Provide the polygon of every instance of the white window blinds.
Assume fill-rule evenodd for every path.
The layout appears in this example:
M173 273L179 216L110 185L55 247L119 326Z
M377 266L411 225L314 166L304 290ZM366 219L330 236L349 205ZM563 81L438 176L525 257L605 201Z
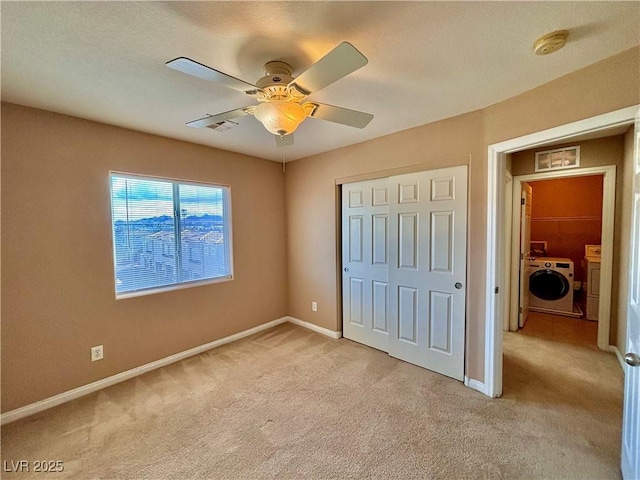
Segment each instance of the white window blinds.
M122 297L145 293L152 293L176 286L196 285L205 282L228 279L232 278L232 265L229 188L225 186L198 184L122 174L111 173L111 194L116 296Z

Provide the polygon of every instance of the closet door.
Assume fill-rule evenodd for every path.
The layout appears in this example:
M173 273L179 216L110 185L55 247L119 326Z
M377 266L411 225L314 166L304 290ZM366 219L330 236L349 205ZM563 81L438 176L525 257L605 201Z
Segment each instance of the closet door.
M342 185L342 277L343 299L343 337L384 351L388 351L389 313L389 287L388 283L389 261L389 194L388 179L375 180Z
M389 355L463 381L464 364L466 290L467 181L467 166L460 166L393 177L389 179L390 201L389 212L390 228L389 271L390 325L388 351Z

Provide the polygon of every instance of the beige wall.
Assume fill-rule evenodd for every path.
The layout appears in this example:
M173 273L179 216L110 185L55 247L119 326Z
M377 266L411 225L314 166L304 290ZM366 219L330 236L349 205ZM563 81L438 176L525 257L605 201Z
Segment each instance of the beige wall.
M336 179L390 169L418 163L430 168L460 164L466 157L470 164L469 190L470 195L466 375L473 379L484 381L484 336L487 169L487 146L491 144L640 103L640 49L636 47L508 100L481 110L294 162L289 166L286 178L288 259L289 263L289 314L330 329L341 329L337 243L339 217L335 185ZM319 312L311 312L310 305L312 299L319 302Z
M625 135L620 135L578 142L572 142L547 148L545 147L518 152L513 155L513 169L514 175L523 175L535 173L534 168L535 153L540 151L578 145L580 146L580 167L574 170L586 168L612 165L616 166L616 192L615 205L612 286L610 325L610 344L615 345L617 341L619 318L624 322L624 318L618 316L622 307L619 303L620 289L626 291L627 287L626 270L626 263L622 261L623 249L623 233L622 229L625 221L622 216L623 208L623 184L625 176L623 172ZM576 264L576 269L580 268L580 264ZM628 250L628 238L626 244Z
M638 104L640 96L640 47L636 47L555 80L517 96L484 109L485 143L488 145L561 125Z
M287 315L287 296L284 181L281 167L277 163L10 104L2 104L2 124L2 410L7 411L59 393ZM233 281L120 300L114 298L113 269L110 215L109 170L122 171L231 185L235 276ZM104 344L105 360L90 362L89 347Z

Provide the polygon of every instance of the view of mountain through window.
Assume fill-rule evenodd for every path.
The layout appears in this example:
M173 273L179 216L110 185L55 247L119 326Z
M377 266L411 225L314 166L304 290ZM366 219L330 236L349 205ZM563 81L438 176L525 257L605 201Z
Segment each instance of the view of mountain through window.
M115 287L117 295L148 290L195 281L232 278L231 265L230 224L227 217L230 210L228 187L176 182L168 180L117 174L111 174L112 223L114 247Z

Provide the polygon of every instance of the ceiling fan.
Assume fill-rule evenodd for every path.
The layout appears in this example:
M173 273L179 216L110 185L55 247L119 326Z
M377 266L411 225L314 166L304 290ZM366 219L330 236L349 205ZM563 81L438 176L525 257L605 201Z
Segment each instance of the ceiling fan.
M289 64L281 61L271 61L264 64L265 76L259 79L254 85L224 73L185 57L178 57L165 64L172 69L240 91L256 99L260 103L213 115L209 115L187 123L187 126L199 128L205 127L216 128L231 120L251 114L262 123L268 131L275 135L277 145L281 147L293 144L293 132L307 117L311 117L359 128L365 128L373 118L372 114L320 103L305 101L306 97L331 84L367 64L367 58L348 42L342 42L296 78L291 77L293 69Z

